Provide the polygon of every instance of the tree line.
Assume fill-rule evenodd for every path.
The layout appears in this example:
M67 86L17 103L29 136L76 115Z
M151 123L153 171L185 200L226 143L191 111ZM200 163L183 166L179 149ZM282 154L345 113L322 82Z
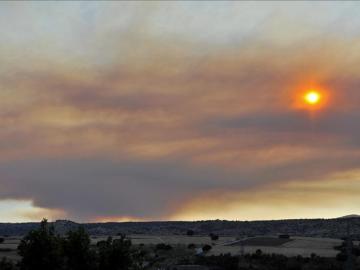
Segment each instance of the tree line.
M110 237L106 240L100 241L93 247L88 233L81 227L74 231L69 231L64 237L56 234L53 226L48 223L45 218L40 224L40 228L29 232L21 241L18 247L18 254L22 257L18 264L4 258L0 263L0 270L96 270L134 270L139 269L136 250L132 249L131 241L123 235L116 239Z

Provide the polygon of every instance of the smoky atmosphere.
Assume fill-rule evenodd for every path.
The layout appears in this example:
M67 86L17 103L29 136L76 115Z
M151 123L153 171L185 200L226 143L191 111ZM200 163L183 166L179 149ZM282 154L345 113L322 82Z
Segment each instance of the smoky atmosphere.
M155 1L21 1L0 1L0 270L360 270L360 1Z
M359 213L360 207L360 123L360 2L282 2L205 2L201 1L155 2L5 2L0 2L0 222L15 222L66 219L78 222L192 220L224 219L231 220L262 220L308 218L332 218Z

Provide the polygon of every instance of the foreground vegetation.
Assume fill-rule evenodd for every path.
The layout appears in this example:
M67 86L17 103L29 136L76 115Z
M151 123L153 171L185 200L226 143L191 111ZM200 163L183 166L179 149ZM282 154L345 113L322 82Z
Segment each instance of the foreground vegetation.
M47 221L43 220L39 229L30 231L22 240L18 248L18 252L21 257L20 261L16 263L4 258L0 263L0 270L10 270L14 269L29 270L110 270L140 269L136 263L140 260L136 259L137 253L131 249L131 241L126 239L124 235L120 235L120 238L113 240L110 236L107 240L98 242L95 248L91 246L90 238L83 228L79 227L76 231L69 231L64 238L55 234L53 226L49 226Z
M208 269L239 270L253 269L266 270L299 270L326 269L341 270L346 259L346 245L337 246L339 253L336 258L322 258L313 253L311 257L287 257L283 255L265 254L259 249L253 254L247 254L240 256L232 256L228 254L222 254L218 256L209 256L195 255L200 248L205 254L212 249L211 245L198 246L194 244L184 245L171 245L162 243L155 245L133 245L130 240L121 234L115 239L110 237L92 246L89 235L82 227L69 231L63 236L56 234L53 226L43 219L40 227L29 232L21 241L18 247L19 261L13 261L6 259L0 260L0 270L133 270L181 269L182 265L199 265L204 266ZM352 246L354 269L360 269L356 262L356 258L360 255L360 249ZM211 234L211 239L216 240L219 236Z

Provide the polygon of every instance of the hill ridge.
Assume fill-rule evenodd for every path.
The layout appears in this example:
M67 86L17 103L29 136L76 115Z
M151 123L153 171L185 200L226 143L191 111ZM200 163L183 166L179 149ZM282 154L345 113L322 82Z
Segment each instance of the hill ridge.
M175 221L117 222L79 223L68 220L59 220L50 223L54 225L56 233L63 234L70 230L73 230L82 225L91 235L115 235L120 233L129 234L148 234L167 235L171 234L184 235L190 229L194 231L196 235L207 235L210 233L216 233L220 235L236 235L240 236L259 235L266 235L287 234L299 236L324 237L340 238L345 236L348 221L342 218L325 219L320 218L316 219L293 219L279 220L257 221L238 221L216 220L192 221ZM29 222L27 223L0 223L0 235L23 235L33 229L38 228L39 222ZM360 236L360 217L351 217L351 233L356 237Z

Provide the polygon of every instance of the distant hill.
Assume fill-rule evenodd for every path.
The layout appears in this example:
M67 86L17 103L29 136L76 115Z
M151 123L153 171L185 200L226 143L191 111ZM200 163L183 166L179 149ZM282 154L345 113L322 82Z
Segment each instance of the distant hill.
M338 219L351 218L360 218L360 215L354 214L349 214L351 215L341 216L343 217L338 217Z
M215 233L220 235L243 236L268 235L286 234L300 236L341 238L346 235L347 220L343 218L338 218L334 219L303 219L283 220L261 221L236 221L216 220L188 222L178 221L142 222L128 222L88 223L81 224L70 221L60 220L53 223L57 233L63 234L70 230L73 230L82 225L91 235L116 235L120 233L129 234L139 234L168 235L172 234L179 235L185 235L188 229L194 230L195 235L207 235L210 233ZM0 235L7 235L11 236L18 235L23 235L31 230L39 227L39 223L0 223ZM351 232L355 238L360 239L360 217L351 217Z

